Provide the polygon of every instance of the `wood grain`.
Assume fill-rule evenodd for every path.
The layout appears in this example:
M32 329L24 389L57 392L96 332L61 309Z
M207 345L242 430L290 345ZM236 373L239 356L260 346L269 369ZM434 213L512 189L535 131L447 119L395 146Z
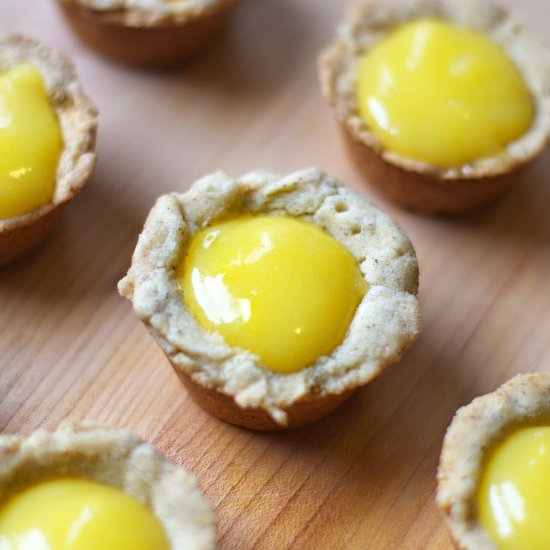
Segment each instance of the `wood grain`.
M455 221L421 216L388 204L364 183L345 154L336 125L318 90L315 64L317 52L330 38L344 4L339 0L244 0L229 29L206 53L174 72L147 72L108 63L80 45L65 26L52 1L0 0L3 27L32 35L71 54L88 91L100 108L99 166L91 182L67 212L54 236L32 256L0 272L0 428L3 433L28 433L40 426L54 428L64 417L93 419L131 428L195 474L220 514L220 549L449 549L451 545L434 503L435 473L443 433L456 408L518 373L550 368L550 193L548 153L497 205ZM288 433L258 434L226 425L207 415L190 400L158 348L116 292L116 282L124 274L144 217L158 194L184 189L198 177L219 168L236 175L259 167L282 173L317 164L376 201L405 227L417 248L421 269L421 299L424 315L424 334L404 360L356 395L333 415L315 425ZM550 12L545 0L507 1L533 29L543 35Z

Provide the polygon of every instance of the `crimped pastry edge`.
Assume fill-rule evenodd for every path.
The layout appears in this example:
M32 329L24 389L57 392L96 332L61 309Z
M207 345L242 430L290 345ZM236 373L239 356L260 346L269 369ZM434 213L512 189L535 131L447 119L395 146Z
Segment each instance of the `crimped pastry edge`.
M341 394L366 383L399 358L420 332L420 311L416 294L418 286L418 267L413 247L405 233L387 216L366 199L316 168L310 168L283 177L260 171L235 179L222 172L212 174L196 182L187 193L161 196L150 213L139 239L128 274L119 284L120 293L132 301L135 312L153 334L162 336L157 340L173 365L186 373L195 383L232 397L241 408L259 408L265 410L281 427L287 424L287 409L299 401L334 394ZM175 271L186 244L194 232L223 217L247 212L257 214L285 214L308 220L318 225L349 249L357 260L370 288L359 307L344 342L329 355L319 358L313 365L295 373L283 375L272 372L262 366L258 357L248 351L228 346L220 335L204 331L184 303Z
M39 70L44 79L47 92L51 103L60 123L63 139L63 147L58 168L54 195L51 202L31 212L18 216L0 220L0 238L4 234L32 224L75 196L82 188L91 175L96 163L95 145L97 128L97 110L90 100L85 94L78 80L74 66L64 55L53 52L50 48L31 38L16 34L0 34L0 72L14 68L24 63L29 63Z
M516 428L523 426L545 424L550 424L550 373L542 372L534 374L518 375L493 392L477 398L457 411L447 431L444 441L437 476L438 483L437 494L437 503L443 514L447 525L457 546L464 550L496 550L495 546L477 519L476 493L485 459L492 448Z
M550 136L550 51L537 40L500 6L480 0L465 0L458 2L451 0L356 0L351 6L338 32L337 38L319 57L319 73L323 94L335 111L339 121L354 139L372 150L389 164L413 173L425 175L436 180L447 180L482 179L512 172L538 156L544 148ZM387 151L370 130L358 113L356 98L356 82L357 64L368 48L398 25L417 18L427 16L440 17L465 27L482 32L501 45L519 69L532 95L535 105L535 116L530 131L508 145L503 153L455 168L443 169Z
M163 524L173 550L214 550L216 542L216 518L212 507L200 490L194 478L182 468L167 460L150 445L125 429L106 426L92 422L78 422L64 421L55 432L39 429L27 437L15 435L0 435L0 484L3 502L16 492L36 483L61 477L74 477L92 480L120 489L136 497L153 511Z

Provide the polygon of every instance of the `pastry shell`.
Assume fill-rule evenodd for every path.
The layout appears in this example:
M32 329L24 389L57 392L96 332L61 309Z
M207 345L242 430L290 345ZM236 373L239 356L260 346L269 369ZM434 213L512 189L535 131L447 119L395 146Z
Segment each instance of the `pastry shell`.
M408 207L431 213L458 213L489 203L520 178L519 172L542 152L550 135L550 52L501 7L479 0L357 0L351 7L335 41L321 56L319 62L320 79L324 96L335 111L351 155L371 185L394 201ZM435 17L483 33L501 46L516 65L531 93L535 109L534 120L528 132L507 146L501 154L475 161L457 168L443 169L418 161L406 158L386 150L359 115L356 97L356 77L358 65L369 48L399 25L423 17Z
M1 502L5 502L14 494L32 485L51 479L73 477L95 481L121 490L137 498L155 514L162 524L173 550L213 550L216 543L216 520L214 511L191 475L163 457L151 446L124 429L103 426L91 423L77 423L65 422L54 432L39 430L27 437L12 435L0 435L0 484Z
M50 101L60 123L63 140L63 148L58 167L54 195L51 202L31 212L18 216L0 220L0 266L16 259L40 243L55 225L65 204L79 192L92 174L96 161L95 146L97 123L97 111L80 86L74 67L65 56L53 52L45 46L30 38L17 35L0 35L0 71L5 71L25 63L30 63L42 74Z
M520 427L550 424L550 372L517 376L493 392L475 399L468 405L458 410L445 436L438 472L437 504L443 513L447 525L458 548L465 550L496 550L495 546L477 519L476 496L479 482L488 452L509 434Z
M105 56L127 63L145 66L160 66L173 64L191 56L203 48L223 27L237 0L180 0L169 2L164 0L57 0L66 18L84 42Z
M316 168L310 168L283 177L259 171L236 179L221 172L215 173L196 182L187 193L166 195L160 198L150 213L138 242L128 274L119 284L120 293L132 301L135 312L148 328L167 356L179 377L199 404L211 413L228 422L254 429L273 430L299 426L320 418L335 408L358 388L372 379L397 360L416 338L420 329L420 311L416 295L418 287L418 267L413 247L404 232L385 214L380 211L369 201ZM262 366L258 357L249 351L229 346L220 335L203 330L183 300L176 272L187 244L195 232L218 220L244 213L291 216L313 222L350 250L370 287L358 308L344 341L330 355L321 357L306 369L289 374L275 373Z

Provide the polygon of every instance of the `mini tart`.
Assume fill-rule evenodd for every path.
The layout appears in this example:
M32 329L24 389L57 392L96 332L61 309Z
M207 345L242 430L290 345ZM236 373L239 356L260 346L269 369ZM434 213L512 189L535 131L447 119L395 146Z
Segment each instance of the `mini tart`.
M56 53L32 39L16 35L0 35L0 73L26 63L33 65L42 74L51 104L59 120L63 139L63 148L58 165L54 196L51 202L29 213L14 217L0 220L0 266L8 263L17 258L41 242L51 230L59 218L63 205L77 195L91 175L96 162L95 145L97 122L97 110L83 91L78 81L74 67L67 58Z
M550 136L550 52L537 41L500 7L480 0L467 0L460 2L451 0L359 0L351 7L335 41L321 56L319 63L320 79L324 96L335 111L351 155L372 185L391 199L405 206L431 213L458 213L490 202L518 179L518 171L525 167L541 153ZM534 119L528 132L507 146L503 153L455 168L443 169L418 161L402 157L385 149L359 115L356 97L356 78L358 64L367 51L378 41L398 26L424 17L435 17L482 33L501 46L520 71L534 101L535 111Z
M148 66L159 66L173 64L194 54L205 46L222 28L237 0L57 0L67 19L85 43L107 57L127 63Z
M445 436L438 472L437 503L444 515L445 520L457 547L466 550L494 550L495 546L481 525L477 517L476 495L484 464L490 450L517 428L541 425L550 425L550 372L517 376L492 393L480 397L458 410Z
M119 284L120 293L132 301L135 312L148 328L163 350L183 383L198 403L211 413L231 423L255 429L274 430L302 425L322 417L339 405L356 389L381 373L384 368L397 361L418 335L420 328L420 311L416 295L418 287L418 267L413 247L404 232L388 217L367 200L317 169L311 168L282 177L260 171L235 179L219 171L196 182L186 194L168 194L160 198L150 213L138 242L128 274ZM291 374L279 374L263 367L258 357L249 351L229 346L218 333L205 332L194 317L182 297L175 271L187 244L195 232L218 220L241 214L286 215L312 222L323 229L352 253L370 287L359 306L342 345L306 368Z
M124 429L103 426L90 423L75 423L65 422L54 432L39 430L27 437L11 435L0 436L0 481L1 505L14 494L42 481L69 477L93 481L119 489L135 497L149 508L157 517L163 526L173 550L214 550L216 542L216 521L213 509L201 492L192 476L160 455L154 448Z

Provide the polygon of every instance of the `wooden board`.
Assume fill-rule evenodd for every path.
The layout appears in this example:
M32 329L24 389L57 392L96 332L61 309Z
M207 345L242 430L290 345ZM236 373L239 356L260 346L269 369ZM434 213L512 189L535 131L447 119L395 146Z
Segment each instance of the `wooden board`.
M456 221L426 217L391 206L367 187L345 154L332 114L320 96L316 73L316 54L330 39L345 2L333 0L244 0L229 30L204 56L172 72L147 72L110 64L82 47L64 25L52 1L0 0L2 27L27 33L71 54L87 90L100 108L99 165L91 182L67 212L62 224L47 244L29 258L0 272L0 428L3 433L28 433L40 426L54 429L64 417L93 419L128 427L195 474L220 514L220 549L339 549L450 548L450 542L434 504L435 474L443 433L456 408L516 373L550 368L550 182L550 157L547 153L523 181L495 206ZM146 213L159 194L184 189L197 178L220 167L235 176L258 167L284 173L316 164L376 201L402 224L413 240L420 260L424 334L404 360L356 395L335 414L316 424L290 433L260 434L235 428L211 418L190 401L152 339L116 291L116 282L123 276ZM536 32L545 33L550 10L545 0L507 0Z

